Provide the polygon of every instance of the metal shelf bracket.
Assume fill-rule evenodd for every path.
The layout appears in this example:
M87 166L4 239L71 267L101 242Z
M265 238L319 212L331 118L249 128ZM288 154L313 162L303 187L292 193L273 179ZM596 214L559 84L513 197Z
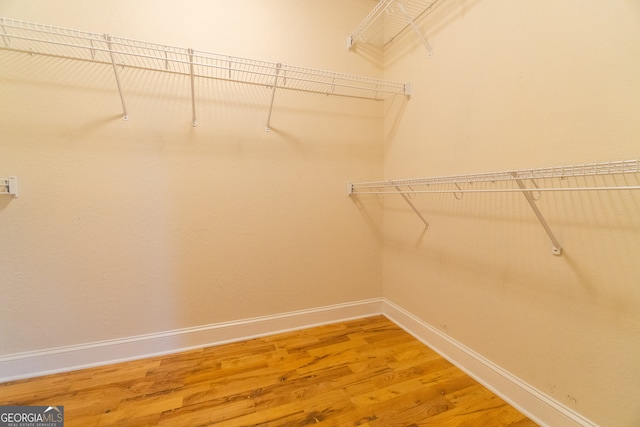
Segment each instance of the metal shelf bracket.
M111 36L105 33L104 38L107 44L108 49L115 76L117 86L121 101L123 112L123 120L128 120L129 118L121 86L119 75L116 64L115 60L114 53Z
M192 107L192 126L197 127L196 105L195 104L195 85L194 64L193 57L194 53L193 49L189 48L188 51L189 60L190 78L191 95Z
M18 197L18 182L16 176L11 176L5 179L0 179L0 194L12 195L14 197Z
M411 208L414 212L420 219L425 225L426 229L427 229L431 228L429 224L420 212L411 201L407 194L401 191L400 187L396 186L397 191L398 190L405 201Z
M282 67L282 63L277 63L274 72L274 79L273 83L269 109L266 126L265 131L268 132L271 130L270 125L271 118L277 86L279 73Z
M402 3L398 3L397 5L401 12L407 23L413 30L417 36L420 41L422 42L426 49L429 57L433 57L433 51L431 46L422 34L417 26L414 21L408 13Z
M552 242L552 253L555 255L561 255L562 252L562 248L558 240L553 233L543 215L540 210L536 204L531 190L529 190L521 179L515 179L516 184L524 191L522 193L532 209L534 213Z

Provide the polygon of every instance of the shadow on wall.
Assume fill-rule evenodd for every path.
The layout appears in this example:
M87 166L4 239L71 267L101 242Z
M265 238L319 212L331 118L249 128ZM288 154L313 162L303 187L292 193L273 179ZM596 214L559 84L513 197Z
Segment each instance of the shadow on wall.
M6 208L7 208L13 199L14 197L10 195L6 195L2 194L1 196L0 194L0 212L1 212Z
M469 11L483 0L448 0L446 1L436 1L434 5L416 18L414 22L422 38L429 42L430 39L448 26L455 20L469 12ZM385 50L385 66L389 67L412 51L422 47L421 40L411 27L407 26L404 30L399 33L396 37L387 44L388 49ZM426 51L424 51L424 60L430 59ZM433 55L438 54L434 50ZM408 44L405 39L410 41Z
M389 129L385 135L385 141L393 141L394 137L396 134L397 130L408 104L410 97L406 96L403 96L398 103L395 97L385 105L385 110L384 114L385 120L388 120L390 124ZM385 153L388 151L390 144L386 144Z
M381 198L377 197L365 198L355 197L351 197L352 201L356 205L366 224L372 233L379 242L383 242L383 231L381 227L382 221L382 216L383 202ZM380 218L375 218L372 212L375 208L375 212L380 212Z
M567 310L567 302L581 298L585 304L596 307L602 312L633 316L634 298L629 298L640 275L637 264L629 261L640 248L640 219L632 213L637 211L640 200L638 192L609 191L592 193L546 194L539 202L542 211L563 245L562 256L554 256L546 249L551 246L543 229L519 194L466 195L460 200L449 194L418 195L413 202L432 226L428 233L424 232L421 221L402 200L400 196L386 196L384 241L389 252L412 262L402 263L420 267L413 272L415 276L430 278L426 282L438 283L434 278L442 277L465 286L471 281L475 288L484 284L490 288L527 295L527 299L543 301L543 295L554 295L558 310ZM593 177L586 183L591 184L598 180L607 181L606 177ZM624 183L636 182L636 177L629 177Z

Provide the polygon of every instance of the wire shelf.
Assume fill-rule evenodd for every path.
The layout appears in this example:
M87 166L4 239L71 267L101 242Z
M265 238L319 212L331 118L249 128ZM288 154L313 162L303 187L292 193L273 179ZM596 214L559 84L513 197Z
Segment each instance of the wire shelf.
M576 182L574 186L554 186L540 187L536 180L563 179L579 177L633 174L640 174L640 160L629 160L593 163L532 169L514 170L476 174L447 176L352 183L348 183L347 193L352 196L399 194L428 229L430 226L424 216L412 201L416 194L433 193L452 193L459 201L465 193L494 193L503 192L522 193L552 243L552 254L562 255L562 247L536 203L542 192L553 191L571 191L640 190L640 185L616 182L587 185L583 182ZM516 184L508 186L497 186L476 188L465 184L484 183L497 183L499 182ZM527 186L526 181L531 181L533 186Z
M350 194L356 195L361 194L435 193L491 192L521 192L521 189L507 188L485 189L462 189L458 185L486 182L516 181L555 178L581 177L599 175L632 174L640 174L640 160L630 160L603 162L531 169L515 170L474 174L405 179L354 183L350 184ZM534 188L533 191L582 191L608 189L640 189L640 186L588 187L575 187ZM444 184L455 185L455 188L447 189L429 189L425 187Z
M154 43L27 22L3 17L0 21L0 49L86 61L164 72L271 87L331 95L378 100L384 100L395 96L408 94L407 87L404 83L269 62L158 44Z
M358 42L371 44L376 46L383 47L391 42L417 19L437 2L437 0L380 0L373 9L358 26L349 37L349 46Z

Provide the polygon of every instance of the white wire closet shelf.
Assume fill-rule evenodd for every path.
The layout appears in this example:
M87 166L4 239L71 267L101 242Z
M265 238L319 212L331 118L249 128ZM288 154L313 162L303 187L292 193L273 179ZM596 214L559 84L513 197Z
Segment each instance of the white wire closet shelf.
M536 203L542 192L599 191L611 191L640 190L640 159L602 162L551 167L472 174L391 180L352 183L348 183L347 193L351 196L400 194L425 225L429 228L429 223L411 201L415 194L427 194L450 193L460 200L465 193L496 193L515 192L522 193L553 243L552 252L557 255L561 254L561 245L551 230ZM611 175L639 175L634 182L610 180L599 183L592 179L589 185L585 177L606 176ZM480 183L495 185L491 188L478 188ZM552 185L552 180L561 180L565 185ZM538 180L544 180L545 186L538 185ZM526 187L529 180L532 186Z
M380 47L385 47L407 28L412 27L431 55L431 48L414 23L420 16L433 7L438 0L380 0L372 10L356 28L347 40L347 45L350 49L355 43L365 43Z
M0 21L1 38L0 49L113 65L126 119L128 115L119 79L118 68L126 67L191 76L195 126L195 92L193 82L194 78L216 79L262 86L272 88L272 103L276 88L338 96L377 100L384 100L399 95L409 95L410 85L403 83L373 78L231 56L160 44L27 22L3 17Z
M580 177L597 175L636 174L640 173L640 160L630 160L603 162L552 167L460 175L363 182L349 184L349 195L372 194L395 194L402 193L406 194L425 193L475 193L498 192L520 192L522 189L507 188L485 189L461 188L460 185L487 182L511 181L556 178ZM538 192L551 191L578 191L611 190L640 189L640 186L579 186L577 187L551 187L543 188L537 187L533 190ZM445 185L447 184L457 186L453 188L428 188L434 185Z

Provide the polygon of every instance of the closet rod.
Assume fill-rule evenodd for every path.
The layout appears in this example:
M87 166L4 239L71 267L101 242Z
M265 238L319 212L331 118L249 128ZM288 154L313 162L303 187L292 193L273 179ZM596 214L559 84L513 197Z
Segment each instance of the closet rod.
M191 75L190 67L194 67L193 76L272 87L273 83L273 75L279 64L263 61L193 50L110 36L111 50L105 43L105 35L74 30L22 21L2 17L1 22L3 43L1 49L100 63L112 63L107 56L113 53L119 66L187 75ZM409 95L408 85L404 83L282 64L279 71L288 77L278 88L346 97L382 100L398 95Z

